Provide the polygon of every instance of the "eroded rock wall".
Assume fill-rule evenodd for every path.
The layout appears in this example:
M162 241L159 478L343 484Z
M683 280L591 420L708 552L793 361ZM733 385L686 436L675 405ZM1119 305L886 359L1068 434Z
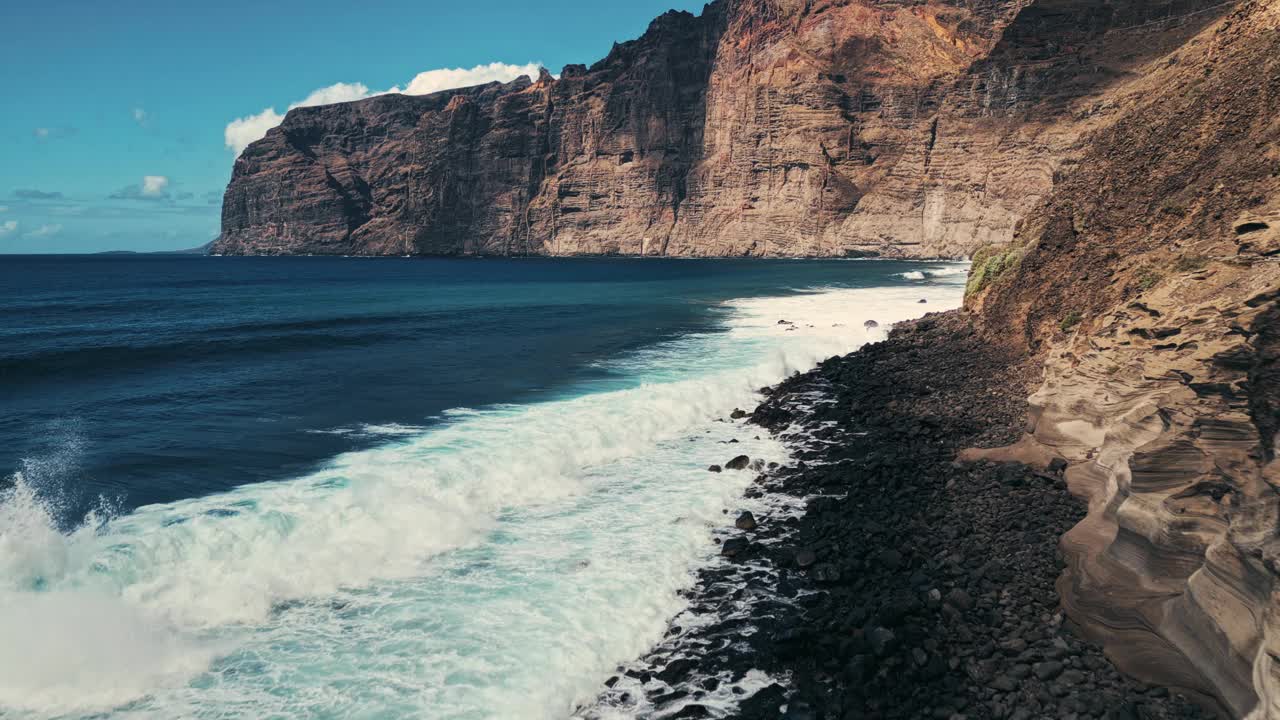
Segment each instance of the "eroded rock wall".
M384 96L342 105L297 109L237 160L223 206L223 229L213 251L225 254L625 254L703 256L772 256L870 254L911 257L960 256L983 245L1010 241L1016 222L1049 193L1058 174L1079 154L1081 134L1108 124L1153 57L1161 57L1214 17L1214 0L1004 0L905 2L890 0L717 0L699 16L674 11L658 18L641 38L617 46L594 66L568 65L560 75L414 97Z
M1089 502L1089 517L1062 539L1070 568L1058 584L1070 618L1102 644L1122 669L1147 681L1191 689L1232 717L1280 718L1280 467L1276 462L1277 396L1276 339L1280 321L1280 3L1248 0L1209 27L1138 81L1145 90L1114 124L1097 134L1072 174L1029 218L993 268L1005 267L969 298L991 341L1012 344L1044 358L1044 383L1032 397L1029 435L1015 450L1026 458L1066 458L1068 486Z

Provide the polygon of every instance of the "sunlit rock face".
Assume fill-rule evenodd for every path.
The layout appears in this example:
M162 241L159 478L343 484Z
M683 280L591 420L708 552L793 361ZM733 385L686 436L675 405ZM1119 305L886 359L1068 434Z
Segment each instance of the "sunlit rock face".
M1121 669L1147 681L1189 689L1230 717L1280 718L1280 471L1276 458L1280 405L1280 262L1280 4L1249 0L1239 3L1153 67L1108 126L1089 136L1089 145L1072 170L1024 221L967 300L991 340L1021 347L1044 364L1044 384L1030 399L1029 435L1014 449L1022 458L1067 458L1066 482L1090 504L1088 517L1062 539L1068 568L1058 585L1069 619L1102 644Z
M707 256L878 255L912 257L959 256L1012 237L1015 223L1050 192L1058 175L1080 154L1082 133L1104 126L1114 117L1125 92L1161 57L1215 17L1211 0L1156 1L1028 0L904 3L883 0L718 0L700 16L672 11L656 19L641 38L617 46L594 66L568 65L559 74L415 97L388 95L346 104L298 109L238 158L223 206L223 231L213 251L226 254L613 254Z

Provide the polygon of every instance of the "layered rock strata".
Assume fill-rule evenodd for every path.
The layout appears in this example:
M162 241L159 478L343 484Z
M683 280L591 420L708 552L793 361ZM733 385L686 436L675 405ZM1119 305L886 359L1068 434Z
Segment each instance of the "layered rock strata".
M1079 153L1081 133L1106 125L1130 100L1130 87L1162 56L1220 13L1214 1L993 0L904 3L893 0L716 0L700 16L671 12L658 18L640 39L621 44L594 66L568 65L559 74L415 97L390 95L339 105L297 109L238 159L223 203L222 232L212 251L222 254L610 254L704 256L878 255L912 257L963 256L982 244L1009 241L1017 221L1050 192L1059 173Z
M1200 34L1147 79L1151 93L1108 129L1095 135L1078 168L1043 206L1032 213L1013 244L986 252L969 306L980 314L990 340L1023 349L1044 360L1043 385L1031 396L1029 434L1012 449L986 457L1067 460L1069 488L1089 502L1089 515L1062 540L1070 565L1059 586L1068 615L1126 671L1144 680L1199 692L1233 717L1280 718L1280 584L1280 468L1275 464L1277 415L1276 337L1280 329L1280 222L1280 4L1248 1Z

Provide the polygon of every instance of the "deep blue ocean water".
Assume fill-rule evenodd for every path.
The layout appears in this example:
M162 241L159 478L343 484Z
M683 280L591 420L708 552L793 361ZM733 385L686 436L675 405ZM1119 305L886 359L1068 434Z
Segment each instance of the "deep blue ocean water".
M754 402L754 389L883 333L863 328L958 304L964 268L895 262L599 259L551 260L1 256L0 281L0 649L0 713L23 717L564 717L589 698L615 665L644 652L682 605L677 593L714 551L710 536L751 478L731 472L709 478L704 468L739 451L785 462L784 448L722 417Z

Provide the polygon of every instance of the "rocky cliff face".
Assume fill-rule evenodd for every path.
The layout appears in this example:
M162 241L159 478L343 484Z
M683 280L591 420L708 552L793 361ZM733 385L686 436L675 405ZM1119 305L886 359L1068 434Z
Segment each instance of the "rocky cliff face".
M384 96L342 105L297 109L238 159L223 204L223 231L213 251L226 254L609 254L704 256L768 256L872 254L913 257L965 255L983 244L1009 242L1017 222L1053 189L1055 178L1081 153L1080 135L1108 124L1150 66L1216 16L1215 0L1000 0L905 2L894 0L717 0L701 16L672 12L659 17L639 40L621 44L592 67L568 65L559 75L413 97Z
M1002 455L1040 461L1065 457L1069 487L1089 502L1089 517L1063 539L1070 568L1059 584L1069 615L1127 671L1143 679L1196 691L1233 717L1280 718L1280 464L1276 461L1280 381L1276 367L1280 315L1280 4L1249 0L1148 69L1131 104L1109 128L1095 134L1076 168L1026 221L1011 244L983 251L971 282L970 308L980 313L989 339L1022 348L1044 359L1044 384L1032 397L1028 437Z

